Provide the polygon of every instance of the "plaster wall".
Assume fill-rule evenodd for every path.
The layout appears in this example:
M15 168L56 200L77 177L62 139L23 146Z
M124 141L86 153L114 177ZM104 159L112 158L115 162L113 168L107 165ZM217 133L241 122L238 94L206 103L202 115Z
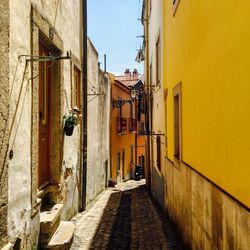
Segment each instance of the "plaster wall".
M101 164L104 168L104 179L105 187L109 186L108 185L108 180L110 176L110 135L111 129L110 131L111 123L111 81L108 75L109 74L103 73L99 68L99 93L105 94L100 98L100 114L102 126L103 127L101 131L100 130L101 138L102 160Z
M88 97L88 122L87 126L88 132L88 141L87 164L87 193L86 204L90 202L105 188L109 174L110 155L109 151L110 133L109 127L110 121L110 97L111 85L108 76L99 69L98 58L98 54L89 38L88 40L88 94L90 94ZM105 162L107 160L107 164L105 167Z
M169 94L167 102L167 118L168 158L174 161L174 150L173 99L172 90L178 83L182 81L182 136L182 160L245 205L250 209L250 198L249 194L250 186L249 177L250 173L249 162L250 132L249 127L250 119L248 115L250 107L249 97L250 87L249 82L250 78L249 69L250 45L249 46L250 36L248 29L250 22L248 11L250 5L249 1L243 1L236 8L232 2L228 3L211 1L190 4L186 1L180 1L174 16L171 1L163 1L164 25L164 84Z
M112 120L111 133L112 137L111 142L111 153L112 159L111 165L112 171L111 177L119 183L119 182L133 178L134 174L133 167L134 169L135 155L135 134L129 131L129 122L128 118L130 118L130 104L127 103L122 106L122 117L127 119L127 127L125 132L121 134L117 134L117 119L120 115L119 108L112 107ZM131 100L130 89L121 83L117 81L113 77L112 86L112 98L116 100ZM120 153L120 172L117 171L117 154ZM131 162L131 150L131 146L133 146L133 162ZM124 150L124 167L123 169L122 154ZM135 115L135 106L133 103L133 112Z
M164 48L163 52L164 64L164 86L168 92L168 96L166 104L167 114L167 166L166 207L171 218L182 235L187 245L192 249L250 249L249 231L250 227L249 198L249 156L248 151L250 138L249 129L249 116L245 115L249 112L249 89L249 60L250 48L248 42L250 38L248 30L250 22L248 17L249 1L244 1L236 7L233 3L227 3L211 1L193 2L180 1L174 15L171 1L163 1ZM174 153L173 88L182 81L181 104L182 121L181 125L182 143L181 147L182 155L180 165L176 164Z
M8 155L7 157L8 148L9 130L8 132L9 112L9 50L8 46L9 36L9 0L5 0L0 2L0 38L0 53L1 57L0 70L0 125L0 249L7 241L7 226L8 194Z
M237 249L244 250L250 248L250 239L249 235L250 225L250 220L249 211L243 208L236 200L231 198L225 193L198 173L185 164L181 164L181 172L170 161L166 160L167 173L166 209L176 228L182 236L188 248L193 249L205 250L210 249Z
M149 50L149 67L152 66L152 72L149 71L149 75L152 74L149 79L153 81L148 83L154 86L152 89L152 96L151 100L152 110L152 123L151 132L159 133L164 135L165 129L165 113L164 96L163 73L164 69L162 65L162 54L160 53L160 65L161 75L159 84L156 81L156 43L159 36L160 42L160 50L161 52L163 44L162 25L162 0L157 1L151 1L152 6L149 12L148 28L149 28L148 46ZM161 169L157 165L157 153L156 136L150 136L151 150L151 179L151 186L152 192L155 197L162 206L164 205L164 188L165 164L165 141L164 136L161 136Z
M11 243L19 237L22 241L21 245L23 249L30 249L37 244L39 233L39 213L34 213L34 205L32 201L36 195L38 186L34 186L37 170L32 163L34 159L31 159L32 151L37 150L38 144L32 145L32 133L38 132L32 126L32 120L34 116L38 116L33 105L32 98L34 88L31 86L37 82L31 79L31 64L26 62L24 57L17 59L21 55L31 55L33 50L31 43L32 33L38 26L31 26L31 5L33 4L36 9L47 23L54 27L63 44L63 49L62 54L65 55L67 51L72 51L80 60L80 3L78 0L68 1L53 1L24 0L21 5L19 0L10 0L10 38L9 42L10 58L9 88L11 89L10 102L10 123L14 123L11 131L10 146L14 153L13 159L9 161L9 196L8 231ZM58 186L60 193L60 202L64 203L61 219L66 219L71 217L76 213L78 206L78 196L77 179L79 167L80 147L80 126L76 127L73 136L68 138L63 136L63 120L61 116L59 119L61 126L60 132L63 138L61 148L57 151L62 154L60 163L52 167L60 173ZM62 77L61 75L62 92L60 88L58 95L63 99L58 108L62 110L60 113L67 113L70 107L71 91L71 85L70 60L61 63ZM70 175L65 175L66 168L71 168Z

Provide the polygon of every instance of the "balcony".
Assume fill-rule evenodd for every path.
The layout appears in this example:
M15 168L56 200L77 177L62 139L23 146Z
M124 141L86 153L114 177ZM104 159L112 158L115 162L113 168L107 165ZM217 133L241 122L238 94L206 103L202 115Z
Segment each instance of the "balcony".
M137 130L137 120L132 118L129 118L129 132L136 132Z
M127 132L127 118L123 117L117 117L116 119L117 127L116 125L117 130L117 134L126 134Z

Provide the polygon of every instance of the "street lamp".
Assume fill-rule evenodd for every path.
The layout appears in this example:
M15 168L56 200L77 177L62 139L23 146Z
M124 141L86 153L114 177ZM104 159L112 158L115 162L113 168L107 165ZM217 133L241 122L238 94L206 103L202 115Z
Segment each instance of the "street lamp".
M131 99L126 100L120 99L121 100L117 99L114 99L113 97L113 107L115 108L119 108L125 104L128 103L133 103L137 97L137 90L133 89L131 89L130 92Z
M132 88L130 93L131 95L131 99L134 100L136 99L137 95L137 90L133 89Z

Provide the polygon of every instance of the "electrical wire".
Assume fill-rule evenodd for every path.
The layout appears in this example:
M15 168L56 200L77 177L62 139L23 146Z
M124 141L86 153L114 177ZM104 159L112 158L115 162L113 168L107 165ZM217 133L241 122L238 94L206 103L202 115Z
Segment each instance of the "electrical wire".
M21 95L24 84L25 73L27 68L27 61L25 61L25 65L23 74L22 79L22 81L18 97L17 104L12 120L9 131L9 134L11 134L13 129L15 119L16 119L17 112L19 105L21 97ZM10 147L9 146L10 143L8 142L6 153L4 159L3 166L2 170L0 174L0 185L1 183L0 189L2 189L2 179L4 175L5 167L6 169L6 164L7 154ZM13 79L13 83L14 85L14 81Z

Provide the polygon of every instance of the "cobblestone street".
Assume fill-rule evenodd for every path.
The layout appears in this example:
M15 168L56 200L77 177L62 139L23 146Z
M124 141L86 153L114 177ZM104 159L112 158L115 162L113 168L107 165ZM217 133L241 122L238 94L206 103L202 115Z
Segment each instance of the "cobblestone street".
M134 181L130 180L117 186L116 188L108 189L101 193L91 207L86 211L76 216L73 220L76 226L73 244L71 250L92 249L173 249L177 250L182 249L181 244L177 239L167 219L163 215L159 208L151 199L146 190L145 181Z

